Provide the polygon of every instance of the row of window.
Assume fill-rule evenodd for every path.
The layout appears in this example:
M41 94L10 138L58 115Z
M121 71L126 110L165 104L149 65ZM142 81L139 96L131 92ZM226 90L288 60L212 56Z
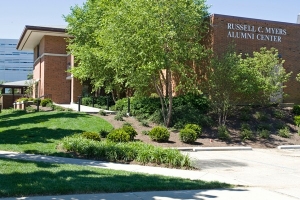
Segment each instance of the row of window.
M32 71L32 69L17 69L13 68L15 69L3 69L5 70L1 69L0 70L1 71Z
M9 44L1 43L0 45L9 45L16 46L18 44Z

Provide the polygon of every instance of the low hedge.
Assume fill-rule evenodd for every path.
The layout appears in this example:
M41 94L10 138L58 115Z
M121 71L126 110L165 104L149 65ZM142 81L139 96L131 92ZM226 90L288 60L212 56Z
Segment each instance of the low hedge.
M78 134L69 136L62 139L62 147L66 150L70 152L74 152L82 156L86 157L100 160L104 160L112 162L128 162L135 161L142 164L146 164L150 163L175 168L183 168L188 169L192 168L191 161L190 157L187 155L183 155L179 150L175 149L167 149L139 142L117 143L105 140L106 141L96 141L88 139Z

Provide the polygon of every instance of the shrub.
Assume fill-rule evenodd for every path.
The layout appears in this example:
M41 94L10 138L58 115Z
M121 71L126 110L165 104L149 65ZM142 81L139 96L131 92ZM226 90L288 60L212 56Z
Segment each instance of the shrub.
M245 130L241 130L240 135L240 136L242 140L243 141L248 140L252 140L254 137L253 132L249 129L243 129Z
M105 111L101 109L100 111L99 109L99 114L102 116L106 116L106 112Z
M248 140L252 140L254 137L254 135L251 129L249 124L243 123L241 127L240 138L241 136L242 141Z
M265 123L260 123L259 125L258 123L257 130L269 130L269 132L272 128L271 124Z
M293 108L292 112L296 115L300 115L300 105L294 105Z
M265 129L261 130L258 132L260 138L268 139L270 136L270 131L268 130L263 130Z
M46 99L42 99L41 102L41 106L44 107L48 104L52 104L53 103L51 99L49 98L44 98Z
M257 111L254 115L254 118L260 121L267 121L268 119L268 117L266 113Z
M274 110L273 113L274 117L278 119L283 119L285 117L285 113L281 110Z
M183 128L185 129L181 129L179 135L181 141L185 143L194 143L197 139L197 135L196 131L190 128Z
M131 126L127 125L123 125L122 129L127 133L129 134L131 142L132 140L133 142L134 138L137 134L136 130Z
M96 159L111 161L113 162L116 161L126 162L134 160L140 163L144 164L151 163L160 165L161 164L171 167L191 168L191 160L189 156L181 154L181 152L175 149L165 149L161 147L158 147L140 142L116 143L107 140L98 142L99 141L90 140L85 138L80 134L77 134L63 138L62 143L63 148L68 151L75 152L80 155Z
M149 122L146 120L142 120L141 123L141 125L145 127L149 127Z
M102 138L106 138L109 133L109 131L102 129L102 131L101 129L99 133Z
M285 127L286 125L286 124L280 121L281 122L278 122L274 124L274 128L278 130L279 129L281 129Z
M123 116L119 111L114 118L115 120L120 121L124 121Z
M189 124L185 125L184 129L191 129L195 131L197 135L197 137L200 137L202 134L202 129L199 125L195 124Z
M149 135L149 131L145 130L143 130L142 133L144 135Z
M230 138L229 132L226 126L224 125L222 125L218 127L218 138L222 140L229 140Z
M25 101L23 102L28 101L28 98L23 97L16 100L18 102L22 102Z
M298 116L294 116L294 122L299 128L300 124L300 115L296 115Z
M123 128L125 126L132 126L132 124L128 122L124 122L123 124Z
M83 131L82 136L88 139L94 140L97 141L101 141L101 138L99 134L95 132L84 132Z
M250 114L244 111L242 111L240 117L241 120L244 121L249 121L250 119Z
M107 139L113 142L129 142L130 140L130 135L122 129L114 129L116 130L112 130L107 136Z
M41 99L37 98L35 99L33 99L33 103L36 104L41 102Z
M156 127L154 127L150 132L149 130L149 135L152 140L160 142L165 142L169 140L170 134L167 128L159 126Z
M278 131L278 135L281 137L285 138L289 138L290 136L290 132L288 128L289 127L284 127L286 128L280 129Z

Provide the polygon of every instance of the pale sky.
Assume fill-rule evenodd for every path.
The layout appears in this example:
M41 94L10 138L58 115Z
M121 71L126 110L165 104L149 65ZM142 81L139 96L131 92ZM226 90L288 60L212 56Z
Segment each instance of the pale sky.
M70 7L77 4L81 5L87 0L0 0L0 39L19 39L25 25L48 26L62 26L67 25L62 16L70 13ZM285 22L296 23L298 14L300 13L300 0L207 0L207 4L212 6L209 10L210 13L222 14L236 16L260 19Z

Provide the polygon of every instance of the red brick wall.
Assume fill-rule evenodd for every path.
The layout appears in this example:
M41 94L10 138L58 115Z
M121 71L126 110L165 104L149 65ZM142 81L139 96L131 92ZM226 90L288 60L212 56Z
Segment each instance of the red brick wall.
M53 102L58 103L70 103L70 80L66 80L67 75L66 70L67 57L61 56L44 56L45 65L44 72L44 90L45 88L44 94L51 95L52 97Z
M66 54L67 52L66 48L67 46L66 39L64 37L54 36L46 36L43 38L45 42L44 47L44 52L47 53L62 54Z
M61 37L53 36L44 36L41 40L39 46L39 56L43 56L38 60L37 59L35 63L34 74L34 79L37 80L39 79L38 90L38 97L46 95L50 95L54 103L70 103L71 89L71 80L66 80L67 74L67 66L66 43L65 38ZM35 58L37 58L37 53L38 49L36 46L35 51ZM53 54L51 55L44 55L46 54Z
M265 47L269 48L273 47L279 50L279 52L285 61L284 66L287 72L293 71L293 73L290 79L286 84L284 91L288 96L284 98L284 103L300 103L300 83L295 80L296 74L300 72L300 24L285 23L272 21L253 19L238 17L219 15L212 15L211 24L213 28L212 34L213 46L213 50L219 54L225 51L229 44L233 42L236 44L236 51L239 53L248 53L250 54L254 51L259 51L260 47ZM266 39L266 35L274 41L262 40L262 38ZM267 30L272 31L267 34ZM239 26L241 25L247 25L245 26Z

